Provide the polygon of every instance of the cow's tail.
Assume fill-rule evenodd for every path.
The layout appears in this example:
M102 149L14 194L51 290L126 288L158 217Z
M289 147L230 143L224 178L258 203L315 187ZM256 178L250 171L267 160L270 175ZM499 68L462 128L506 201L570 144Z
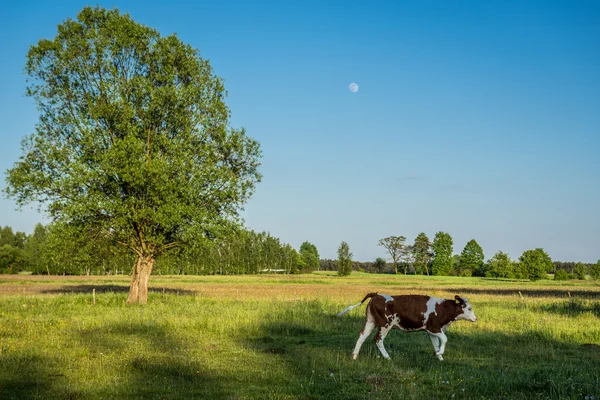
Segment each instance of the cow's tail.
M345 309L336 315L338 316L342 316L347 313L351 310L361 305L368 299L373 297L377 295L377 293L369 293L364 297L362 301L353 305L349 306Z

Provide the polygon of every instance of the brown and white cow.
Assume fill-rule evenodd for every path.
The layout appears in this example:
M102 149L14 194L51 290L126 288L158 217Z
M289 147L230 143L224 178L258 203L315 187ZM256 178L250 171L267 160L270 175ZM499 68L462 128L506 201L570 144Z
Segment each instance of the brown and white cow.
M355 360L363 343L373 330L377 327L378 331L375 337L375 342L384 358L391 359L382 342L390 330L395 328L405 332L426 331L430 336L437 357L442 361L447 339L445 332L454 321L463 319L475 322L477 319L467 299L457 296L452 300L443 299L424 295L406 295L390 296L385 294L369 293L361 302L348 307L337 315L342 316L352 309L358 307L368 299L371 298L366 311L366 322L363 330L359 333L359 337L352 355Z

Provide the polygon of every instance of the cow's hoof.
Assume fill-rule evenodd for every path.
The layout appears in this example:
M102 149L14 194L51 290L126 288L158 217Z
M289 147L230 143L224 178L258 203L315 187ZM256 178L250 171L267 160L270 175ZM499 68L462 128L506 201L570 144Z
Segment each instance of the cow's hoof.
M438 354L437 357L440 361L443 361L443 358L441 354Z

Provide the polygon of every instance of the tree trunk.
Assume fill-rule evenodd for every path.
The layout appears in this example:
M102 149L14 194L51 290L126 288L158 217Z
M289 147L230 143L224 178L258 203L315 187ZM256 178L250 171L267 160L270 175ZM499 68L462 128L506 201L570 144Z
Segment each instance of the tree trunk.
M132 277L129 294L127 300L127 304L147 304L148 292L148 282L153 268L154 258L146 256L147 257L138 257L132 271Z

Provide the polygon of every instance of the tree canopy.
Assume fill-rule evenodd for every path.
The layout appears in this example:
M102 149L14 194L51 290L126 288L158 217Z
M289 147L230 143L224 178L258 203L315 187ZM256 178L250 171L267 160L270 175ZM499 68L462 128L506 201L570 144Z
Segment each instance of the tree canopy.
M52 39L43 39L29 49L25 71L28 76L27 95L34 99L41 113L35 131L23 140L21 158L7 173L7 194L21 205L38 201L54 221L76 227L80 232L108 238L128 248L136 256L128 302L145 303L147 299L147 283L155 258L171 248L203 238L217 236L226 227L239 221L238 213L261 177L259 171L260 145L243 131L229 127L230 112L224 101L226 94L222 80L214 74L209 62L201 57L198 51L174 35L163 37L155 30L134 21L128 14L96 7L85 7L77 16L77 20L68 19L58 26L58 34Z
M299 251L301 268L301 272L311 272L319 269L320 264L319 262L320 258L319 253L315 245L307 241L302 243Z
M346 276L351 274L352 270L352 259L353 255L349 247L348 242L342 241L338 249L338 276Z
M520 269L522 277L531 280L546 279L547 273L553 271L553 264L551 259L547 253L541 248L539 248L532 250L526 250L519 259L520 263Z
M394 265L395 273L398 274L398 264L406 250L406 244L405 246L406 237L402 236L391 236L384 238L380 239L378 244L386 249L391 258Z
M460 256L460 264L458 272L458 276L469 276L473 275L473 273L482 269L484 262L484 255L483 250L479 244L472 238L465 246Z
M433 254L432 271L434 275L449 275L452 270L453 262L452 254L453 250L453 241L451 236L447 233L440 231L435 235L432 245Z
M425 273L429 276L429 263L431 259L431 252L430 250L431 244L426 234L422 232L418 234L411 249L412 249L414 260L415 273Z

